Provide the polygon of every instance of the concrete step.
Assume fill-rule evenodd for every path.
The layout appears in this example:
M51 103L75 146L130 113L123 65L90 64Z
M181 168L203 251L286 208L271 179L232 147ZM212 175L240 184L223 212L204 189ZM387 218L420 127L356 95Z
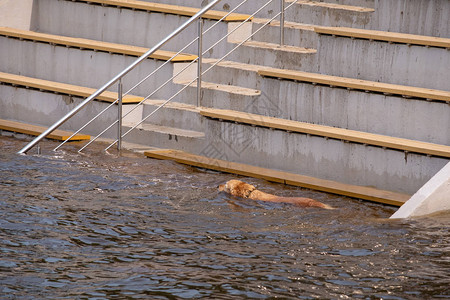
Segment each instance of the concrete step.
M344 5L357 6L371 8L375 8L375 0L315 0L318 2L324 2L337 4Z
M202 81L202 97L201 106L223 108L230 108L238 110L243 110L253 105L255 101L258 101L261 91L254 89L222 84L220 84ZM178 98L184 103L195 105L197 104L197 85L195 81L183 91ZM184 87L188 82L178 83Z
M0 119L0 132L5 131L23 134L37 136L44 132L47 128L47 127L20 122L9 120ZM60 130L56 129L46 137L54 140L63 141L68 140L73 133L68 131ZM75 134L69 141L76 141L89 140L91 136L82 134Z
M149 49L119 44L106 43L93 40L82 39L46 34L35 33L30 31L16 31L7 33L4 27L0 39L0 71L64 83L77 85L96 89L102 86L136 60L136 54L145 53ZM156 54L158 59L147 59L126 75L123 80L125 92L154 70L161 67L157 74L151 77L133 91L136 95L146 96L172 76L175 64L186 64L182 62L164 64L163 58L170 58L174 53L163 51ZM171 91L170 84L153 97L165 96L164 92ZM183 55L178 58L183 61L192 59L196 56Z
M271 110L255 106L260 114L294 120L386 135L446 145L450 145L450 137L444 128L450 127L450 92L445 91L387 84L342 77L296 71L265 69L258 73L264 76L270 76L261 81L260 88L267 103L272 103Z
M192 154L177 150L166 150L157 149L144 151L145 156L152 158L172 160L179 163L217 171L264 179L273 182L297 186L320 191L381 203L400 206L409 199L409 195L366 187L344 184L339 182L321 179L303 175L259 167L243 163L239 163L205 156Z
M342 26L364 28L370 25L372 16L375 10L372 8L331 3L306 0L299 0L295 5L288 10L286 10L285 16L286 20L293 22L299 22L307 24L312 24L326 26ZM292 2L295 0L287 0L286 3Z
M146 123L140 125L123 138L126 142L135 143L151 147L164 148L172 148L184 151L200 152L204 148L205 140L205 134L202 132L157 125ZM127 132L128 130L132 128L132 124L128 123L123 128L123 133Z
M244 63L277 68L288 68L307 71L314 71L317 69L316 56L316 49L291 46L281 46L278 44L255 41L247 41L240 47L235 50L230 56L225 59Z
M292 46L316 49L318 44L319 36L314 30L315 25L314 25L285 21L284 33L285 37L285 44ZM253 32L259 31L253 36L252 40L257 41L271 43L279 43L280 39L280 33L279 20L270 21L266 27L261 29L270 19L258 18L254 18L252 21L252 28Z
M165 100L146 100L143 105L143 118L152 113L153 114L143 123L149 123L157 125L179 128L200 132L204 131L203 117L199 113L199 108L193 105L177 102L170 102L161 108L157 108L165 102ZM157 109L159 109L154 113L153 113Z
M230 161L239 162L265 168L273 169L355 185L370 185L379 189L388 190L401 193L412 194L434 175L439 170L450 161L450 146L432 144L330 127L304 123L227 110L222 111L206 109L201 114L211 118L207 122L206 138L216 151L212 158L222 157Z
M320 58L319 72L332 75L359 78L367 80L445 90L449 90L448 79L450 75L450 52L446 49L450 49L450 39L405 34L388 32L347 28L334 28L320 27L315 30L321 34L318 50ZM378 68L373 68L374 63Z

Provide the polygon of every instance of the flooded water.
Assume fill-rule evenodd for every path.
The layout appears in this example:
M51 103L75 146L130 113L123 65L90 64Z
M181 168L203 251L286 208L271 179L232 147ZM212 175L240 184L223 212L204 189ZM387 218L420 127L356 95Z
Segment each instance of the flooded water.
M257 298L308 299L450 299L450 214L445 214L428 218L399 221L386 220L396 210L392 207L271 183L250 178L240 178L265 191L285 196L308 196L334 206L337 210L305 209L284 204L252 202L233 198L217 191L217 186L236 176L193 168L166 161L152 160L126 151L120 156L102 153L95 147L83 155L77 154L73 145L64 148L64 152L48 152L53 142L44 142L42 156L30 154L25 156L15 154L26 141L0 136L0 299L171 299L202 298L225 299Z

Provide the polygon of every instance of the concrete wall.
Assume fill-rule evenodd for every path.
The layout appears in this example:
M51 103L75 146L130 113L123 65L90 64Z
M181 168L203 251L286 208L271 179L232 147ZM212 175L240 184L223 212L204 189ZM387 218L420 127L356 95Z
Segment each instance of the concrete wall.
M375 6L376 12L373 17L371 26L373 29L422 35L450 38L450 1L446 0L375 0Z
M363 39L352 39L344 37L336 37L325 35L321 35L319 42L318 54L320 58L319 72L324 74L348 77L381 82L445 90L449 90L450 67L450 56L448 50L441 48L427 47L402 44L389 44L385 42L372 41Z

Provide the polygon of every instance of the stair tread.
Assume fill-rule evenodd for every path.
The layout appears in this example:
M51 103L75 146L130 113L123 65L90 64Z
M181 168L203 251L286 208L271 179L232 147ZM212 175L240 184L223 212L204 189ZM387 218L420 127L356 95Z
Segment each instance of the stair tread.
M158 132L159 133L170 134L178 136L197 138L204 138L205 134L202 132L196 131L177 128L165 126L157 125L149 123L142 123L144 124L140 124L137 128L142 129L148 131ZM131 127L134 125L130 124L122 124L127 127Z
M200 11L200 8L196 8L183 6L166 4L149 2L145 1L129 0L74 0L79 2L94 3L98 4L109 5L134 9L139 9L148 11L179 15L186 16L193 16ZM233 13L226 16L228 12L214 10L210 10L201 17L208 19L217 20L223 19L221 18L226 17L222 20L228 22L237 21L244 21L251 16L244 14Z
M258 41L247 41L242 44L245 46L256 48L275 50L294 53L309 54L313 54L318 53L316 49L300 47L285 45L282 46L278 44Z
M29 124L15 121L0 119L0 130L4 130L14 132L37 136L44 132L47 128L47 127ZM67 140L74 132L71 132L57 129L47 136L47 138L56 140L63 141ZM71 141L89 140L90 136L88 135L78 134L71 138Z
M400 206L406 202L410 197L409 195L371 188L340 183L335 181L325 180L317 178L254 166L246 164L227 161L188 153L176 150L153 150L143 152L147 157L173 160L180 163L213 170L264 179L270 181L307 188L320 191L352 197L391 205Z
M43 33L6 27L0 27L0 35L4 36L36 41L73 47L77 47L85 49L89 49L108 52L123 54L134 56L141 56L147 52L149 48L113 43L87 39L70 37L58 35ZM168 60L174 56L177 52L162 50L158 50L149 57L151 58L161 60ZM182 53L173 58L172 62L183 62L195 60L198 56L194 55Z
M248 96L257 96L261 94L261 91L259 90L248 88L238 86L221 84L214 83L203 81L202 82L202 88L206 89L217 90L227 92L232 94L236 94ZM190 82L188 81L185 81L181 82L177 82L177 83L186 85ZM195 81L190 85L193 87L197 87L197 82Z
M35 78L7 73L0 72L0 82L2 82L15 85L28 87L45 90L47 91L60 93L83 97L88 97L94 93L97 89L79 86L63 83ZM105 91L96 98L98 100L108 102L115 102L119 95L115 92ZM138 103L144 98L140 97L131 95L126 95L123 99L123 104L129 104Z
M263 76L316 83L353 89L366 90L370 91L414 97L428 99L450 102L450 91L446 91L408 86L376 82L351 78L328 75L292 70L270 68L266 68L259 71L258 73Z
M344 27L330 27L318 26L313 29L318 33L323 34L330 34L340 36L383 41L399 43L427 46L450 48L450 39L437 37L410 34L393 32L372 30Z
M368 13L376 11L372 8L362 7L358 6L346 5L334 3L323 2L319 2L308 0L298 0L297 3L299 5L304 5L320 7L350 11L359 12L364 12ZM284 0L287 2L292 2L296 0L294 0Z
M398 150L442 157L450 158L450 146L430 143L370 133L346 129L289 120L230 110L207 108L202 108L200 112L203 116L218 119L226 120L253 125L278 129L306 134L310 134L330 138L370 145L388 148Z

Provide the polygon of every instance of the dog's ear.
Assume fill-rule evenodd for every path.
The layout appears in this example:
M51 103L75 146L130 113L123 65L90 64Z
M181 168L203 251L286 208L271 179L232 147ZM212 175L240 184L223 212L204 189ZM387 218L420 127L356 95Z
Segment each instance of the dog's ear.
M225 186L226 185L222 184L218 186L219 191L224 191L225 187Z

